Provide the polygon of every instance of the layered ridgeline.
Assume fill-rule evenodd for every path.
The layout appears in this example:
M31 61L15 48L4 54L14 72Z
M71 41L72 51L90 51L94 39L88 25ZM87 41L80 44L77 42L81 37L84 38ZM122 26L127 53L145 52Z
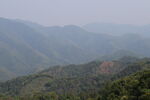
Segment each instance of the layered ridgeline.
M18 100L20 97L20 100L52 100L50 99L57 100L69 100L67 99L74 100L111 100L109 99L116 100L138 100L148 100L150 91L149 92L150 87L150 83L149 79L150 75L150 59L141 59L127 58L123 58L117 61L93 62L92 62L85 64L77 65L59 66L51 68L48 69L33 75L22 77L17 78L3 83L0 83L0 93L4 95L1 95L0 98L7 99L5 100L12 98L8 96L12 96L14 97Z
M70 25L62 27L45 27L37 24L24 21L12 20L0 18L0 74L1 72L0 81L7 80L17 76L24 75L35 72L39 71L50 66L56 65L75 64L83 63L91 61L97 59L103 60L107 60L118 59L123 56L150 56L150 39L144 38L138 35L134 34L129 34L122 36L114 36L103 34L96 34L92 32L89 32L77 26ZM113 56L116 55L118 56Z

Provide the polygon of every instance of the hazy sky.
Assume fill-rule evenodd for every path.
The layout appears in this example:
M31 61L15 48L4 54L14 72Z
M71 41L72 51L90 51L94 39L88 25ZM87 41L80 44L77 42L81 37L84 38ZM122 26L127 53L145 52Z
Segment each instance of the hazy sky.
M17 19L21 19L33 21L45 25L51 25L49 26L56 25L64 25L69 24L82 25L87 23L96 22L104 22L132 24L140 24L138 25L145 24L150 24L150 0L0 0L0 17L3 17Z

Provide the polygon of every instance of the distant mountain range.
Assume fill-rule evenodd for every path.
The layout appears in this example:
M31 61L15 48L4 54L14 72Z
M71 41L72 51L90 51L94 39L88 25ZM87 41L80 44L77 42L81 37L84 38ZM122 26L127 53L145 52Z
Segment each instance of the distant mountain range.
M139 34L143 36L148 37L146 36L150 37L150 24L146 25L138 25L122 24L106 23L89 23L91 24L84 25L83 28L88 31L91 32L99 33L103 33L112 35L116 35L131 34Z
M103 60L104 57L106 61L107 60L116 59L120 58L124 56L136 56L141 57L145 56L149 57L150 55L149 50L150 52L150 39L146 37L146 38L141 36L137 34L126 34L119 36L114 36L106 34L102 31L101 34L97 34L94 32L90 32L86 30L81 27L70 25L62 27L57 26L51 27L46 27L35 23L19 20L13 20L2 18L0 18L0 71L2 75L0 77L0 81L7 80L17 76L24 75L35 72L37 72L50 66L58 65L75 64L83 63L98 59ZM118 57L113 57L113 54L117 54L119 53ZM146 32L146 27L145 30Z

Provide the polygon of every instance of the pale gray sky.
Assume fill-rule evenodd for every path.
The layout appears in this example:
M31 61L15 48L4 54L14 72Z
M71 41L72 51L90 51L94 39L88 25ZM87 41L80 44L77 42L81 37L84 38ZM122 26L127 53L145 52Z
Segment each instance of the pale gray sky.
M49 26L56 25L64 25L69 24L82 25L87 23L96 22L108 22L112 23L129 24L140 24L138 25L145 24L150 24L150 0L0 0L0 17L3 17L17 19L21 19L33 21L45 25L51 25Z

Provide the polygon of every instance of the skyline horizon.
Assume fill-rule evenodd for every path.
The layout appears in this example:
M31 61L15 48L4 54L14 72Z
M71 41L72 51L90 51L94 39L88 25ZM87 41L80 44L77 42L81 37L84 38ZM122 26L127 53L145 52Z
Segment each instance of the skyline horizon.
M125 25L138 26L145 26L150 25L150 23L148 24L136 24L128 23L124 23L110 22L104 22L100 21L87 23L82 24L78 25L80 24L72 24L74 23L70 24L58 25L59 24L55 25L45 25L41 23L40 23L37 21L29 20L27 19L15 18L1 17L0 15L0 18L11 20L15 20L18 21L16 20L21 21L30 22L31 23L40 25L46 27L51 27L55 26L62 27L66 26L73 25L77 26L82 27L89 24L110 24L121 25Z
M149 7L150 1L148 0L124 0L126 1L118 0L112 0L114 1L108 0L0 0L0 17L2 17L10 19L19 19L26 20L38 23L45 26L54 26L61 25L61 26L73 24L74 25L79 25L81 26L85 24L98 22L111 23L124 24L143 25L150 24L150 12L149 14L150 5Z

